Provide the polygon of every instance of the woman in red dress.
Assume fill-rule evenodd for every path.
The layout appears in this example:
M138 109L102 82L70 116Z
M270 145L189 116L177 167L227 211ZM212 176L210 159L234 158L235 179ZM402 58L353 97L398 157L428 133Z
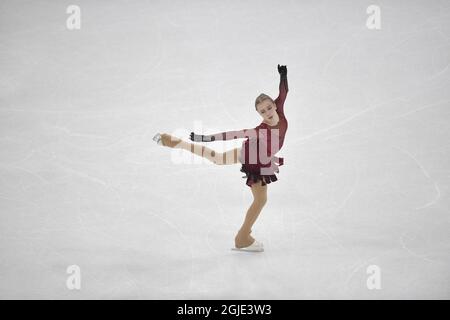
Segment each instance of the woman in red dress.
M247 212L245 220L235 238L235 249L246 251L263 251L263 244L251 236L251 229L267 200L267 184L277 181L275 173L279 172L278 166L283 165L283 159L275 155L283 145L288 125L284 112L284 102L288 93L287 67L278 65L278 71L280 75L279 94L275 100L264 94L260 94L255 101L255 109L264 120L255 128L224 132L208 135L190 134L190 140L197 142L207 142L246 138L241 147L220 153L201 145L187 142L167 134L157 134L154 139L159 144L167 147L184 149L205 158L218 165L233 164L238 163L242 164L240 171L245 173L246 183L251 189L254 200Z

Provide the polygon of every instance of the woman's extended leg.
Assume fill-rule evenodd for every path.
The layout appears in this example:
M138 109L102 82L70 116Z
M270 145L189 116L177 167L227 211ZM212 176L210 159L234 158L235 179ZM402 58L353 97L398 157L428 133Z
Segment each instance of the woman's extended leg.
M241 228L235 238L235 246L238 248L246 247L252 244L256 240L250 236L252 226L255 222L267 201L267 184L262 187L262 181L258 181L257 183L252 184L251 190L254 198L254 200L247 212L244 222Z
M161 134L161 137L163 145L168 147L175 148L183 149L191 152L196 155L203 157L214 163L219 165L223 165L234 164L239 163L238 156L240 152L240 148L235 148L223 153L221 152L217 152L209 148L202 145L188 142L182 140L178 138L172 136L168 134Z

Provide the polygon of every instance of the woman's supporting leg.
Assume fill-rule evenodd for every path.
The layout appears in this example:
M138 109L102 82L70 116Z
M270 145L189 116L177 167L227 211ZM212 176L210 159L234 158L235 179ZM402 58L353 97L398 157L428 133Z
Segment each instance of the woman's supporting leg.
M219 165L223 165L234 164L239 163L238 156L240 152L240 148L235 148L223 153L215 151L209 148L202 145L188 142L184 141L180 139L167 134L161 134L163 145L168 147L175 148L183 149L191 152L196 155L200 156L207 159L212 162Z
M241 228L235 238L235 247L240 248L245 247L250 245L255 241L250 235L252 226L256 221L259 215L267 201L267 184L264 186L262 186L262 181L257 181L259 182L253 184L251 188L254 200L247 212L244 222Z
M241 148L235 148L223 153L218 153L213 150L202 145L186 142L180 139L167 134L161 134L161 139L164 146L182 149L192 152L192 153L205 158L218 165L233 164L240 163L239 158ZM267 185L262 186L262 181L258 181L252 185L251 189L254 199L253 203L248 210L244 222L235 239L235 244L237 248L247 247L256 240L250 235L252 227L259 215L267 200Z

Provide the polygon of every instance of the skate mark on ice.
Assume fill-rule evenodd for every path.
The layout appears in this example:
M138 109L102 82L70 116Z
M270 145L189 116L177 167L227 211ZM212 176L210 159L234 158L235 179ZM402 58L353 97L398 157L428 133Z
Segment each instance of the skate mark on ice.
M400 243L403 249L410 254L410 255L425 261L430 262L437 262L434 260L430 260L432 259L427 258L427 255L422 255L418 254L407 247L404 240L406 233L405 231L399 238Z
M439 187L436 182L432 180L428 172L416 157L415 157L408 151L402 148L395 146L392 148L396 149L405 154L416 163L416 164L420 169L427 179L432 181L435 189L436 193L435 197L429 202L421 206L414 208L417 210L423 209L430 206L434 204L439 200L441 193Z

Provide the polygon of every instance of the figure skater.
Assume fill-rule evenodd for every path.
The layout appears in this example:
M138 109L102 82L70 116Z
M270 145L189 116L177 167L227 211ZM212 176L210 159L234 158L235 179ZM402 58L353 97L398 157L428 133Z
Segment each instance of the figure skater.
M259 252L264 251L263 244L251 237L252 227L267 201L267 184L277 181L275 173L279 172L278 166L283 165L283 159L275 156L283 145L288 125L284 112L284 103L288 91L287 72L287 67L278 65L278 71L280 75L279 96L274 100L266 94L260 94L255 100L255 109L264 120L256 128L225 132L209 135L191 133L189 139L195 142L207 142L245 138L240 148L236 148L222 153L217 152L200 144L190 143L168 134L156 134L154 139L159 144L167 147L184 149L204 158L218 165L242 164L240 171L245 173L246 185L250 187L253 195L253 202L248 210L243 224L235 237L235 250Z

